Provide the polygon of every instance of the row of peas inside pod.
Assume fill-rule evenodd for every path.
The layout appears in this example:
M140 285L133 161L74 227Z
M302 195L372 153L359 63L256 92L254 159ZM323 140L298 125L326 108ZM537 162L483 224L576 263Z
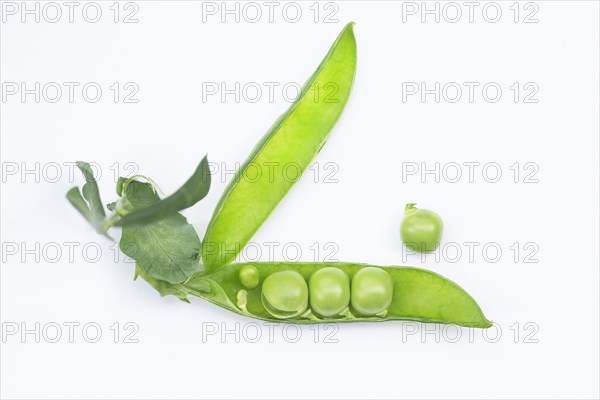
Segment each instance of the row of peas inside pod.
M393 296L393 279L387 271L376 267L365 267L356 272L351 280L347 273L336 267L327 267L315 271L307 281L300 273L292 270L279 271L268 275L264 280L260 289L262 304L269 314L278 319L285 319L297 317L311 312L321 317L330 318L352 314L365 317L372 316L385 317ZM260 283L260 274L257 268L251 265L244 265L239 272L239 278L242 285L248 289L255 289ZM241 291L238 297L244 298L245 291Z

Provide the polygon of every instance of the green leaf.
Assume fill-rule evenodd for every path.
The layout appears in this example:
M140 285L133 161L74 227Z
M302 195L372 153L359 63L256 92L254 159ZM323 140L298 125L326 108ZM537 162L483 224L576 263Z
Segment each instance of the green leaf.
M140 267L148 277L174 284L184 282L190 275L201 270L199 260L200 240L193 226L189 224L183 215L175 213L157 221L140 226L123 226L120 248L122 252L137 261ZM131 181L125 186L125 199L133 208L133 214L138 208L152 207L160 202L160 199L150 184L145 182Z
M79 169L80 169L86 180L86 182L82 188L83 196L88 202L90 204L90 208L93 214L99 219L104 219L106 215L103 206L99 193L98 186L92 170L88 162L77 161L76 163Z
M90 209L87 203L83 197L78 187L74 187L68 191L66 196L68 200L80 213L89 223L96 227L96 221L93 214Z
M77 187L72 188L67 194L67 199L96 230L98 233L106 235L105 223L106 215L99 193L99 189L90 165L86 162L79 161L75 163L81 171L86 180L81 192Z
M189 300L187 298L188 292L184 286L177 284L173 284L150 277L146 272L144 267L143 267L138 263L136 263L136 270L134 280L139 276L140 276L151 286L158 291L161 296L173 295L185 302L189 304Z
M202 258L205 266L209 271L230 263L248 242L298 180L322 147L340 116L349 98L355 75L357 55L355 38L353 32L353 23L349 23L340 34L319 66L303 87L301 94L296 101L275 123L257 144L227 187L215 209L203 239Z
M153 186L148 182L144 182L133 180L128 183L125 187L125 193L122 194L129 203L130 203L134 210L147 208L161 201Z
M144 207L137 207L136 211L129 213L121 219L115 223L115 226L138 226L151 223L172 215L181 210L191 207L206 196L210 188L211 178L207 157L205 156L202 160L192 176L187 180L183 186L170 196L160 201ZM118 186L118 191L122 189L123 183L121 183L121 187Z

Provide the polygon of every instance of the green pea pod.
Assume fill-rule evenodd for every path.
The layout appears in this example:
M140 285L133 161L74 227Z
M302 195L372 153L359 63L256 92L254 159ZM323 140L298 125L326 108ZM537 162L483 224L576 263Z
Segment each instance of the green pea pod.
M260 227L294 184L320 150L341 114L350 94L355 74L356 62L356 44L353 31L353 23L349 23L342 31L317 69L303 87L301 94L293 105L275 123L255 147L248 158L237 172L222 196L209 223L203 242L202 257L206 269L211 270L231 262ZM257 178L256 170L262 171Z
M474 299L463 289L453 282L433 272L413 267L378 267L389 273L393 281L393 292L392 301L385 315L364 317L359 315L351 308L337 317L325 318L317 316L310 309L301 315L284 320L295 323L346 322L400 320L453 324L470 327L485 328L492 326L492 322L487 319ZM360 270L370 265L343 262L335 263L312 263L260 262L234 264L211 272L205 271L192 275L184 284L170 285L163 282L149 280L150 284L156 288L163 295L172 294L187 302L187 294L203 298L217 305L237 313L255 318L272 321L283 321L274 317L267 311L261 298L263 282L269 275L283 271L297 271L308 282L312 274L318 270L328 267L336 267L346 272L351 279ZM259 285L251 289L243 285L239 277L239 270L248 264L258 269L261 279Z

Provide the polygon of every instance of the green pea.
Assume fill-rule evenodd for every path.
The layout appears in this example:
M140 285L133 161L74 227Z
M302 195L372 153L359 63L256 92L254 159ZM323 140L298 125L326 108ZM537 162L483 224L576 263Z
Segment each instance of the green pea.
M421 252L431 252L435 250L441 241L443 226L441 217L435 212L425 209L417 209L414 202L406 205L404 218L401 224L401 237L404 244L411 250Z
M266 310L273 316L280 319L292 318L302 314L307 310L309 293L307 284L303 276L299 273L295 271L281 271L269 275L264 281L262 287L262 303Z
M375 267L365 267L358 271L352 278L351 299L352 307L360 314L366 316L370 316L382 313L388 309L392 301L393 293L393 281L391 275L383 269Z
M350 281L348 276L345 272L338 268L332 267L326 267L316 271L310 278L309 283L310 304L313 311L322 316L327 317L333 317L338 315L347 308L350 301Z
M246 265L240 268L239 275L239 279L243 286L249 289L252 289L258 286L260 280L260 276L259 272L257 268L251 265Z

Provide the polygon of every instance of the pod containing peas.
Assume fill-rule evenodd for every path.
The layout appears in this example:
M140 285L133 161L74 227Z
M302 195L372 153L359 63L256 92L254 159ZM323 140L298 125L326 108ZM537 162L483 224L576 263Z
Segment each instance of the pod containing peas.
M409 320L425 322L448 323L472 327L487 328L492 324L485 316L475 300L457 284L433 272L413 267L381 267L352 263L257 262L232 264L214 271L195 274L185 283L177 286L177 293L169 292L183 298L187 295L195 295L237 313L256 318L273 321L282 321L298 323ZM249 272L260 280L257 285L247 285L248 281L244 278ZM155 287L162 283L149 281Z

